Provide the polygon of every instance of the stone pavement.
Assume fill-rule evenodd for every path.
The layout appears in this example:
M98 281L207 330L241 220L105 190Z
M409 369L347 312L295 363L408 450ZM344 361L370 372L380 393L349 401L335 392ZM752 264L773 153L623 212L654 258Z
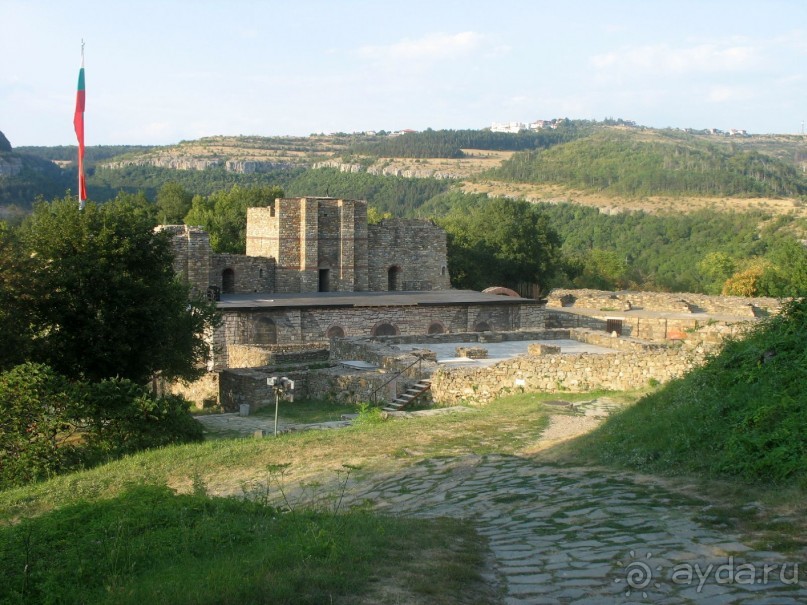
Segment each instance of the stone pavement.
M521 355L526 355L530 344L542 344L561 347L561 354L578 354L583 353L600 354L613 353L618 351L603 346L588 344L570 339L555 339L551 340L537 340L467 343L459 342L416 344L396 344L391 347L403 351L408 351L427 348L436 354L438 363L446 365L460 365L472 367L487 367L508 359ZM488 357L483 359L470 359L456 356L456 350L458 346L477 346L488 350Z
M755 603L793 605L807 602L807 582L798 582L799 571L804 579L807 562L774 552L754 550L733 533L704 526L696 520L704 505L652 485L640 485L623 476L602 471L540 465L526 458L496 456L428 459L413 467L353 485L345 499L353 504L372 503L379 512L430 517L448 516L470 519L489 541L496 568L488 579L501 585L506 605L644 603L674 604L689 603L712 605Z
M501 587L505 605L656 603L666 605L693 603L709 605L741 604L796 605L807 603L807 563L802 552L788 555L755 549L736 533L702 524L697 518L705 514L703 502L691 500L652 484L636 483L627 476L610 471L545 465L525 457L494 455L484 457L470 455L451 458L433 458L383 474L375 473L349 484L343 500L347 504L369 504L382 513L431 517L445 516L470 520L489 542L495 565L487 580ZM248 435L258 430L271 431L274 418L223 414L197 417L210 431L233 431ZM616 401L603 397L585 402L548 402L559 407L574 408L575 416L552 416L559 420L595 421L620 406ZM448 413L452 410L429 410L413 414Z

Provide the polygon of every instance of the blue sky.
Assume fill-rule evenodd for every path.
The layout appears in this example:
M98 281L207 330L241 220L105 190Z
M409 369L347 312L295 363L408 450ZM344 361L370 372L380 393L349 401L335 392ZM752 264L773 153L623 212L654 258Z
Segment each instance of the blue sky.
M316 132L442 128L481 128L495 121L619 117L654 127L743 128L753 133L798 133L807 114L807 0L486 1L310 0L82 1L0 0L0 127L14 146L74 144L72 117L82 37L86 41L87 144L166 144L212 135L305 135Z

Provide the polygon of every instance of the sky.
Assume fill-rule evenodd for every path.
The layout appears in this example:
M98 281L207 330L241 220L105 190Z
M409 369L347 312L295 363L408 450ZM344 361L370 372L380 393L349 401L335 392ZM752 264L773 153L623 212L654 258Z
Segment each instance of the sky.
M751 133L801 133L807 110L807 0L427 0L159 0L0 0L0 129L13 145L75 145L72 123L82 38L85 42L87 145L170 144L212 135L302 135L373 130L485 128L496 122L558 118L587 119L621 118L652 127L744 129Z

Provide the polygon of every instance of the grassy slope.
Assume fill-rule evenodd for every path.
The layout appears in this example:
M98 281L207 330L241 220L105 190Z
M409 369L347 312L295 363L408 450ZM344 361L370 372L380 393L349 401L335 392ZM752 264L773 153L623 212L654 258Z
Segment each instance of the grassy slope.
M472 412L402 421L372 422L337 431L316 431L264 439L221 440L145 452L88 471L71 474L23 488L0 491L0 567L8 571L6 584L0 590L0 602L24 602L219 603L264 602L324 603L380 602L374 598L382 577L384 590L396 585L416 603L491 603L496 599L479 577L484 566L485 544L468 524L451 520L418 520L371 516L360 510L334 512L345 463L361 465L354 475L437 456L470 453L514 453L536 442L548 421L541 397L524 395ZM289 498L298 513L279 515L263 503L278 499L277 469L281 467L288 483L316 485L317 501ZM205 491L238 499L208 498ZM166 484L186 495L178 496L162 487Z
M398 575L416 574L439 586L446 595L479 591L471 602L485 603L490 595L477 571L483 564L480 540L468 523L449 520L422 520L379 517L360 511L336 515L331 510L285 512L251 499L211 498L200 492L179 496L163 486L133 486L111 499L73 504L11 527L0 527L0 566L4 571L4 580L0 587L0 603L161 603L168 604L233 603L355 603L372 591L386 568L395 569ZM439 551L424 570L412 552ZM431 594L425 585L421 592Z
M642 399L635 406L612 418L577 444L577 455L588 461L629 468L640 472L729 478L756 485L796 485L807 488L807 390L807 342L803 339L807 326L807 302L801 301L790 305L786 312L759 325L747 338L730 343L704 367Z

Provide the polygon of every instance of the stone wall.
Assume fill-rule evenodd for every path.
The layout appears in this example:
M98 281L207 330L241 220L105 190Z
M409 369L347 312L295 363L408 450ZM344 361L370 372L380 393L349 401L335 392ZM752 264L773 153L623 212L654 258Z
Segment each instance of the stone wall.
M447 239L445 231L429 221L409 219L387 219L368 227L368 244L371 251L368 261L368 276L369 290L374 291L398 290L403 291L445 290L451 288L447 265Z
M228 345L228 368L251 368L263 366L302 363L310 363L323 362L329 360L329 352L326 345L322 343L312 343L314 344L294 345Z
M164 225L156 227L158 231L164 231L173 235L171 242L174 257L173 264L175 273L184 281L189 284L195 294L205 294L209 285L211 285L210 279L212 250L210 246L209 235L200 227L181 225Z
M409 381L395 381L385 385L393 375L388 373L350 370L346 368L335 367L330 369L278 371L270 369L232 369L221 372L220 383L220 398L222 407L228 411L238 411L240 404L249 404L252 411L268 406L273 406L275 402L273 390L267 385L267 379L272 376L285 376L295 381L294 396L296 400L307 399L325 399L337 402L357 403L370 401L374 396L391 399L396 394L404 391ZM295 405L291 402L285 402L281 400L280 405Z
M181 396L195 404L198 409L214 406L218 403L219 391L219 374L215 372L209 372L197 380L189 383L179 382L175 382L164 386L165 391Z
M432 395L435 402L444 405L463 403L486 403L498 397L518 392L583 392L596 389L629 390L645 385L652 379L663 383L680 376L704 362L705 352L701 349L690 350L679 347L661 347L657 349L649 349L607 354L572 354L521 356L484 368L440 368L432 376Z
M275 281L275 262L273 258L261 257L252 257L234 254L214 254L212 258L211 271L209 278L209 283L218 287L221 293L239 293L272 292ZM231 287L226 287L225 281L229 281ZM229 278L225 277L225 272L229 272Z
M327 198L285 198L275 200L274 205L264 208L249 208L247 216L247 255L274 257L277 263L275 288L277 292L367 291L367 202Z
M546 309L546 327L557 329L572 329L577 328L601 331L610 333L609 328L618 332L623 336L652 341L682 340L692 342L718 343L729 337L738 337L754 322L749 320L738 320L733 322L719 321L708 318L647 317L627 313L616 315L608 312L594 315L586 315L553 309ZM616 324L608 322L617 322L619 329Z
M608 311L624 311L629 309L651 311L685 313L703 313L750 318L764 316L771 313L777 313L781 307L781 301L774 298L762 297L714 296L691 293L666 293L625 291L615 292L586 289L573 290L555 289L548 296L547 306L551 308L572 307Z
M224 314L222 325L214 333L214 367L219 370L228 366L229 355L228 348L232 345L253 345L327 343L335 331L348 337L360 336L365 337L374 336L379 327L389 324L398 334L425 336L438 327L444 332L461 333L475 331L481 327L501 331L541 328L544 323L544 310L541 305L528 302L523 304L398 306L370 307L327 307L243 309L229 310Z

